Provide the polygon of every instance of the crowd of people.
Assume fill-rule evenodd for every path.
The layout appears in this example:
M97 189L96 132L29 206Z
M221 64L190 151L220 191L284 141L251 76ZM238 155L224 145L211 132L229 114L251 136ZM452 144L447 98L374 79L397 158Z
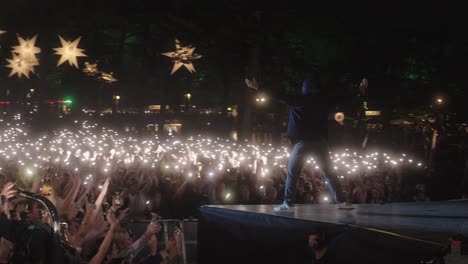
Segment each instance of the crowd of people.
M57 209L66 239L78 251L82 262L99 263L134 263L138 262L155 263L167 263L181 255L180 230L176 230L165 247L157 246L161 227L157 221L151 221L142 237L135 239L126 225L135 220L196 218L198 207L205 204L276 204L282 201L289 152L287 146L277 147L267 144L258 145L218 138L209 138L201 136L159 138L155 136L140 136L124 130L109 129L91 122L76 120L62 129L57 129L46 135L33 136L28 129L28 124L18 115L11 119L1 119L0 144L0 187L2 191L2 228L13 222L40 223L46 225L51 223L51 217L40 203L24 199L16 194L16 190L25 190L43 195L51 201ZM409 153L394 153L380 149L361 151L350 149L333 149L330 155L345 196L354 203L378 203L429 200L424 182L426 164ZM296 201L300 203L330 203L332 199L321 173L320 164L316 163L313 157L309 157L299 179ZM7 263L17 238L5 227L0 232L1 240L0 263ZM142 257L141 250L145 247L149 247L149 253ZM42 257L41 250L36 250L37 258Z

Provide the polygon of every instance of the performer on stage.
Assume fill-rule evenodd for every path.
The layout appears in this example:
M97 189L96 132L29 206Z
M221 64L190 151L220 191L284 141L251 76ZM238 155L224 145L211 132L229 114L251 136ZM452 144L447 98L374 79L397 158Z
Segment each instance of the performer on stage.
M342 192L339 180L332 167L328 145L328 101L324 91L321 91L318 86L317 78L312 78L304 81L302 87L302 91L300 96L281 96L281 98L269 98L271 99L290 106L290 113L287 134L293 144L288 163L286 184L285 187L284 202L273 210L278 211L287 210L292 207L296 193L297 185L299 177L307 156L312 155L319 165L322 171L328 187L333 196L334 201L338 204L342 203L344 198ZM255 79L251 80L247 79L245 81L246 85L254 90L258 90L258 84ZM340 205L349 205L344 203Z

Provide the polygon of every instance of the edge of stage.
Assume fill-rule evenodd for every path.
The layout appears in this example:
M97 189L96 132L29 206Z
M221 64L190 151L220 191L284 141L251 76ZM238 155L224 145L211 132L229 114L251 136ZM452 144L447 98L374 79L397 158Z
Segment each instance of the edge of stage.
M342 263L348 259L358 259L360 263L437 263L448 251L449 238L457 234L468 236L468 200L454 200L452 201L353 205L353 209L340 209L334 204L320 204L298 205L288 211L274 212L274 205L211 205L203 206L199 209L198 242L198 254L200 263L310 263L311 249L307 247L308 235L312 233L323 234L323 240L330 244L328 263Z
M338 209L337 204L298 204L293 208L283 212L274 212L275 205L208 205L206 207L270 215L319 222L337 224L344 224L390 232L409 237L442 244L446 244L449 237L459 233L468 236L468 199L463 200L459 200L428 202L394 203L382 204L356 204L352 205L352 209Z

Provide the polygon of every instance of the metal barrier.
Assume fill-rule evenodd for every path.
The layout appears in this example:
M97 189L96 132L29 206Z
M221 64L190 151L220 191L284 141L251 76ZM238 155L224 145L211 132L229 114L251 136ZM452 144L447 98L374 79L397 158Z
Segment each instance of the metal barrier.
M178 227L181 231L182 250L180 258L173 262L179 264L192 264L196 263L197 259L197 231L198 221L195 219L187 219L183 220L173 219L166 219L157 221L162 225L162 231L159 235L158 240L158 250L162 250L168 242L175 228ZM142 235L145 231L147 226L150 222L149 220L139 220L137 221L130 221L127 226L137 238Z

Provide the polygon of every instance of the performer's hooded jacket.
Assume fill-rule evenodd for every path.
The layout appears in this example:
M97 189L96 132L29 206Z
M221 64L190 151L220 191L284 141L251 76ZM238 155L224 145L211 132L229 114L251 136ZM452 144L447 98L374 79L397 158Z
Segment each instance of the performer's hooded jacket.
M288 137L293 141L300 140L314 141L317 140L327 140L328 136L328 107L327 96L316 88L317 84L311 80L305 80L302 86L302 90L300 96L275 96L273 99L290 106L289 122L287 132Z

